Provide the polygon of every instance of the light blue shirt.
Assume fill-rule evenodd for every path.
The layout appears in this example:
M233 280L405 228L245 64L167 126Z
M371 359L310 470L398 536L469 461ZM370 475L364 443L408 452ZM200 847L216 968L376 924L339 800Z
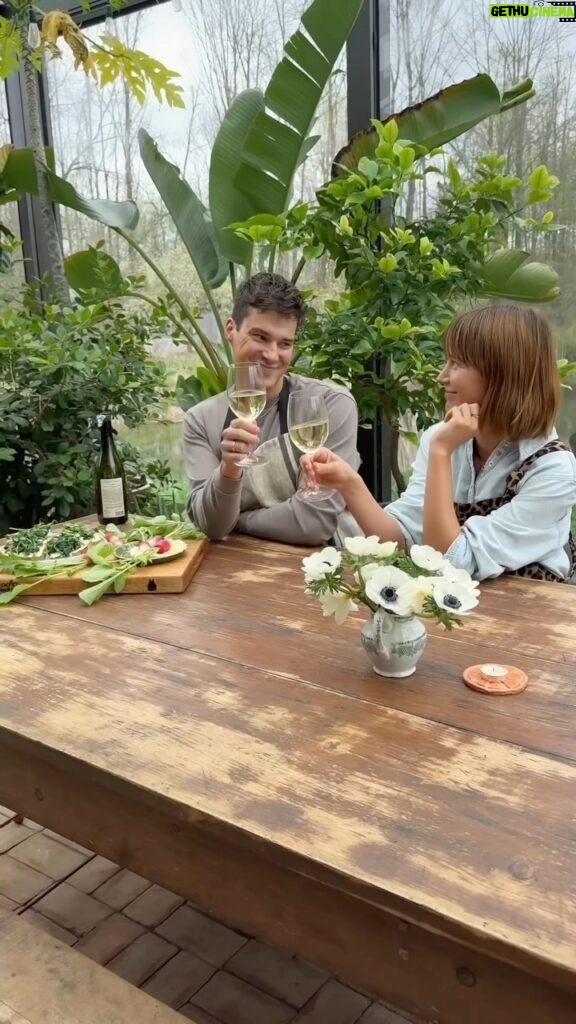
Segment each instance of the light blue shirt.
M567 544L569 538L572 506L576 503L576 460L570 451L545 454L528 468L514 499L486 516L472 515L462 527L458 536L445 554L454 566L467 570L475 579L482 580L537 562L564 579L570 574L570 561ZM499 444L476 477L474 468L472 440L458 447L452 456L453 491L455 503L468 503L502 496L507 476L548 441L557 438L555 430L550 436ZM396 519L404 534L408 546L423 543L423 508L431 438L443 424L437 424L423 433L408 487L399 499L386 507L386 511Z

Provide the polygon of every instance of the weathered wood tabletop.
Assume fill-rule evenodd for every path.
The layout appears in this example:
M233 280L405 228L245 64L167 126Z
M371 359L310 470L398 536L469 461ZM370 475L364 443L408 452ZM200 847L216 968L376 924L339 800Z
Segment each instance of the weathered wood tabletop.
M484 587L480 607L463 628L449 635L434 628L416 676L391 682L372 674L359 643L360 616L340 627L322 617L316 601L304 595L299 551L282 546L234 538L210 548L186 595L111 597L88 609L72 597L33 597L0 613L0 802L189 898L224 921L318 962L421 1020L453 1024L570 1024L576 1023L576 588L517 580L499 580ZM467 665L488 661L512 663L528 672L529 688L518 697L487 697L465 688L460 676Z

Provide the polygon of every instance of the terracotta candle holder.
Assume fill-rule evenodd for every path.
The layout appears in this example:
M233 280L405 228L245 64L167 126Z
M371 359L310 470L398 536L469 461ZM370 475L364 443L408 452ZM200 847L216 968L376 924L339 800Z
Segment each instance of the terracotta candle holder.
M464 682L471 688L479 692L494 695L512 695L520 693L526 688L528 681L526 674L521 670L515 667L496 663L488 663L484 664L471 666L464 670L463 675Z

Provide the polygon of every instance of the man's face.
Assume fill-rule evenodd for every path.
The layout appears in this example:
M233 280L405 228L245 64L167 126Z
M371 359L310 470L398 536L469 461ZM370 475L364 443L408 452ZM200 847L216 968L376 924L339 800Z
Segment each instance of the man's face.
M296 318L284 316L273 311L260 311L251 308L240 324L236 325L231 317L226 323L226 332L236 362L259 362L262 368L263 382L269 399L279 394L282 388L283 378L291 363L298 323Z

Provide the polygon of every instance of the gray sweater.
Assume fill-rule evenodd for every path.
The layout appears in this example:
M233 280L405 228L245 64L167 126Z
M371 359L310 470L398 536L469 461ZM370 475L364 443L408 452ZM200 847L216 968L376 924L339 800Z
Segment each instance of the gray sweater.
M183 445L186 469L191 488L188 504L189 517L213 540L219 540L233 531L292 544L316 546L329 542L336 532L339 517L344 509L344 501L336 491L320 503L304 500L296 494L296 486L291 497L269 507L256 505L245 477L254 471L247 469L239 481L224 477L220 471L221 437L228 409L226 392L199 403L187 412L184 421ZM321 394L328 407L330 429L326 445L357 470L360 461L356 447L358 418L355 399L346 389L332 383L289 374L291 392L309 390L314 394ZM280 435L277 398L269 401L258 420L261 444Z

